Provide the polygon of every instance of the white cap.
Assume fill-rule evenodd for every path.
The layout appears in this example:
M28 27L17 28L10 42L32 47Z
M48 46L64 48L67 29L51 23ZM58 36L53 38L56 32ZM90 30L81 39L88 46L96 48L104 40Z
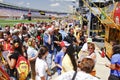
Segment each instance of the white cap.
M92 42L92 38L87 38L87 42Z
M38 30L41 30L43 28L38 28Z
M10 33L16 33L21 31L19 29L15 29Z
M53 28L48 28L47 30L48 32L52 32L53 30Z

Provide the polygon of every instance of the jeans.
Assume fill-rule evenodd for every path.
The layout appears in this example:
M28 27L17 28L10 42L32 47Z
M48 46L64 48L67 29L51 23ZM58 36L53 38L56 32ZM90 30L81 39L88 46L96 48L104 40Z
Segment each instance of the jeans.
M48 65L48 69L51 71L52 64L52 60L53 54L52 53L48 53L47 58L46 56L46 61ZM46 80L50 80L51 76L46 75Z
M58 52L56 48L54 48L54 60L56 56L56 55Z
M52 65L52 60L53 54L52 53L48 53L46 60L48 65L48 68L51 69Z
M57 70L59 76L60 74L61 76L61 70Z

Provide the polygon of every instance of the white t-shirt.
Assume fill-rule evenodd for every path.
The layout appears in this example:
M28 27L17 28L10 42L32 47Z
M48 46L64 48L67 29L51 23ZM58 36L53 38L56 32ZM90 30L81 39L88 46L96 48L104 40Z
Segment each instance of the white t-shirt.
M95 52L94 52L86 57L91 58L95 61L96 64L97 57L96 59L97 56Z
M30 46L29 46L27 50L27 52L28 58L32 58L36 56L38 54L36 49Z
M36 73L35 80L41 80L40 76L41 77L46 76L46 71L48 68L48 66L46 62L44 61L46 60L40 59L37 57L35 64L35 71Z
M84 43L83 48L82 46L81 51L88 51L88 43Z
M87 73L80 71L78 71L76 75L75 80L100 80L95 77ZM70 71L68 72L67 72L61 75L56 79L54 80L72 80L73 74L74 76L75 71Z

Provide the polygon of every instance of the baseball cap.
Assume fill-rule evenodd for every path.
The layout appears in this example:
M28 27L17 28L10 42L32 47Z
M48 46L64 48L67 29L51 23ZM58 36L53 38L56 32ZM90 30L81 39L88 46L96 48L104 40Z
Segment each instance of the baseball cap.
M69 43L65 41L61 41L60 43L60 47L68 47L70 44Z

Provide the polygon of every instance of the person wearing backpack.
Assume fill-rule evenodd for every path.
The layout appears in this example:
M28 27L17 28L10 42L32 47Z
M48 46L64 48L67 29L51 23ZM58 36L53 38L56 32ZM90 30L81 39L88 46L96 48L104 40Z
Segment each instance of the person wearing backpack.
M20 76L22 74L18 73L21 71L19 70L18 69L20 65L17 64L19 64L18 61L18 59L20 63L20 61L19 57L22 56L23 56L24 60L25 58L23 54L22 47L20 39L16 36L15 36L13 37L11 43L12 41L11 45L14 50L12 53L10 51L7 56L7 61L10 69L9 73L10 77L16 78L14 79L17 80L27 80L25 79L21 79ZM28 77L24 76L22 77L26 77L26 78ZM27 75L28 75L28 74L27 73Z

